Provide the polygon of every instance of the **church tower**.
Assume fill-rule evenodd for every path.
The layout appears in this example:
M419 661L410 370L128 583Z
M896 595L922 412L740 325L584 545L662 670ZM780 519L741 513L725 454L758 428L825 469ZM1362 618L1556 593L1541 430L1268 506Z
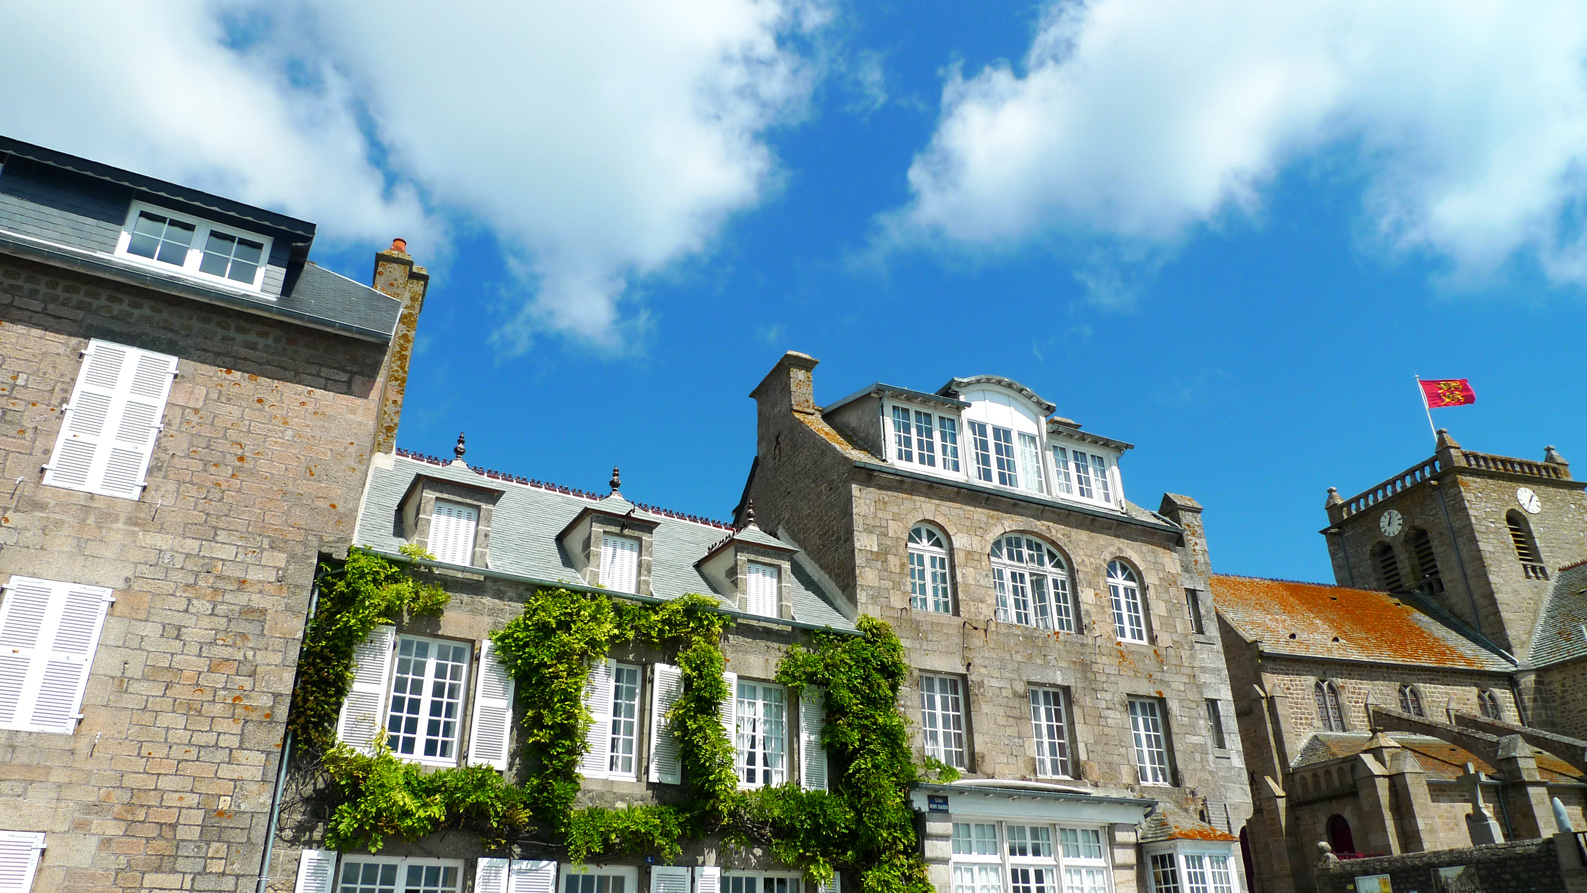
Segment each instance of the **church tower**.
M1429 459L1346 500L1330 487L1326 508L1330 524L1324 531L1338 584L1349 587L1418 593L1496 646L1525 662L1555 575L1562 568L1587 559L1587 512L1586 483L1572 480L1568 463L1549 445L1541 462L1467 451L1440 428L1435 454Z

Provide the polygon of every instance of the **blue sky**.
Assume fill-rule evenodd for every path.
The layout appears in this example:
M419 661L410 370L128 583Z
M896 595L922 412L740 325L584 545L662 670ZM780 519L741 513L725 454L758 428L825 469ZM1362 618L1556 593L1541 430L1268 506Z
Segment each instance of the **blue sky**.
M723 519L736 500L754 451L752 388L785 349L815 355L817 400L829 403L875 380L932 390L951 376L993 372L1021 380L1089 429L1137 444L1122 464L1129 498L1153 509L1166 489L1203 502L1215 568L1227 572L1328 581L1322 506L1328 485L1349 496L1427 457L1432 440L1411 376L1471 378L1479 403L1434 414L1470 449L1539 459L1550 442L1569 459L1587 456L1579 394L1587 255L1580 214L1587 196L1587 11L1572 3L1532 4L1524 15L1497 3L1177 3L1166 0L1097 0L1089 4L851 4L830 0L681 0L664 14L633 0L568 5L273 4L193 1L132 14L113 5L67 24L27 7L13 21L21 49L0 62L0 132L297 214L319 223L318 262L364 280L374 252L398 234L433 272L399 445L441 455L464 429L472 463L593 490L620 464L629 498ZM189 84L180 103L138 86L153 81Z

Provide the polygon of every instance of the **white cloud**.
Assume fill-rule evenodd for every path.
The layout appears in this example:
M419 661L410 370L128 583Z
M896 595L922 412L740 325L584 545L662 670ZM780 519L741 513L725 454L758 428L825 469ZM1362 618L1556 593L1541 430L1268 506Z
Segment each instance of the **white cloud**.
M13 135L314 219L333 236L377 240L404 233L421 262L459 221L477 221L494 235L524 286L496 336L503 349L521 352L545 331L566 334L599 347L621 349L646 323L645 311L628 298L637 280L707 251L729 215L754 206L778 185L776 163L764 140L769 128L800 119L814 85L816 70L790 43L820 30L830 17L821 0L706 0L661 4L640 0L589 0L579 3L396 3L368 0L283 7L258 0L178 1L149 5L100 3L67 17L43 2L7 11L7 53L0 67L0 129Z
M1099 0L1053 5L1040 23L1023 66L992 65L970 77L950 73L935 135L909 168L913 201L884 221L893 242L937 241L1000 250L1057 237L1098 238L1158 257L1197 227L1259 212L1263 189L1284 169L1324 153L1351 162L1335 175L1366 184L1362 212L1389 249L1439 255L1457 280L1486 276L1517 255L1535 259L1555 281L1587 282L1587 244L1581 230L1587 199L1587 7L1574 0L1550 0L1519 6L1488 0L1382 3L1365 0L1234 0L1212 3L1171 0Z

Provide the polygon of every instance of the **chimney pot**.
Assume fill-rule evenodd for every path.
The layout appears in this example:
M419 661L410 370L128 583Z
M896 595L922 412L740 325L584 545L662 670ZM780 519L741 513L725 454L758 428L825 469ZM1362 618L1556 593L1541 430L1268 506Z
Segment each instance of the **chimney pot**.
M405 239L401 238L394 238L390 251L397 253L406 253L407 243Z

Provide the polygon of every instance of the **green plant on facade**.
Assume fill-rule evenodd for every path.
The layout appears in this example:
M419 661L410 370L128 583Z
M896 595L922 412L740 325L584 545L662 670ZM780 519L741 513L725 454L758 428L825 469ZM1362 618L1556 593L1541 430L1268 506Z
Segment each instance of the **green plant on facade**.
M574 863L648 854L665 863L679 857L684 841L720 834L731 845L766 846L780 862L824 882L840 869L860 878L862 893L931 893L915 837L908 788L917 778L896 698L907 671L901 646L885 621L860 617L861 636L815 633L811 649L793 646L779 669L777 680L793 689L824 688L827 714L822 740L833 766L831 791L805 791L791 784L740 792L734 766L734 744L718 718L723 701L736 695L726 687L721 638L730 620L708 596L691 595L659 604L639 604L560 588L535 590L519 616L491 634L496 656L515 680L528 781L514 786L486 765L429 771L399 759L380 743L368 756L334 741L335 720L351 679L353 650L376 625L444 608L446 594L393 561L355 550L340 573L322 578L320 610L306 634L292 728L318 746L337 799L325 840L331 848L378 851L392 835L411 841L450 827L472 830L490 850L525 841L561 845ZM685 782L680 801L670 804L576 808L580 766L593 720L583 702L591 664L617 645L631 642L675 654L684 687L665 719L679 749Z

